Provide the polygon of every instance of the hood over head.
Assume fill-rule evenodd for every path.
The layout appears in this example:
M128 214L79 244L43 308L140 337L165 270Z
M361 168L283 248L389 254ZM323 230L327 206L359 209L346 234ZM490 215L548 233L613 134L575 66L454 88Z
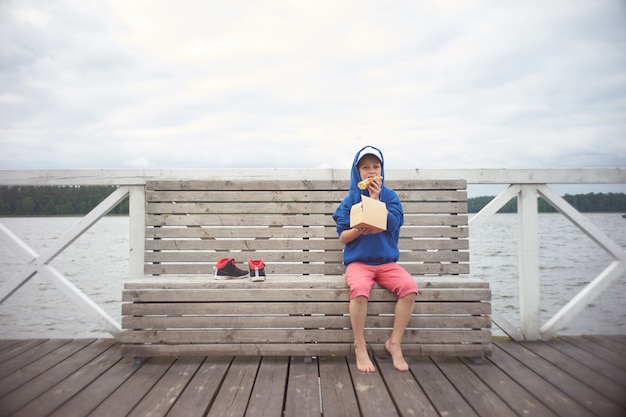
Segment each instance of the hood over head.
M361 180L359 171L358 166L358 162L366 155L372 155L376 157L380 160L381 164L381 174L383 177L383 186L384 184L384 158L381 151L378 148L368 145L359 150L355 155L351 171L351 175L350 192L355 191L359 193L367 193L367 190L360 190L357 185Z

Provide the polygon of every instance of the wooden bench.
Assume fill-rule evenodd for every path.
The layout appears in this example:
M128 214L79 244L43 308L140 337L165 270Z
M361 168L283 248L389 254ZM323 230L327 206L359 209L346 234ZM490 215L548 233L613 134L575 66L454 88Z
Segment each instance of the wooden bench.
M251 179L228 181L156 181L146 183L145 278L124 283L122 312L122 355L136 357L198 355L287 355L302 356L349 355L353 353L352 334L348 312L349 292L343 276L342 251L332 214L349 189L349 181L322 180L260 181ZM487 281L469 278L469 252L466 184L464 180L386 180L386 184L398 193L405 211L405 224L401 231L399 263L413 275L420 288L414 312L403 341L405 355L488 356L492 351L490 289ZM371 293L366 326L366 339L375 354L382 353L392 325L396 296L377 285ZM224 257L236 259L239 268L247 269L248 259L264 259L267 276L265 282L251 282L250 278L223 280L214 279L214 264Z

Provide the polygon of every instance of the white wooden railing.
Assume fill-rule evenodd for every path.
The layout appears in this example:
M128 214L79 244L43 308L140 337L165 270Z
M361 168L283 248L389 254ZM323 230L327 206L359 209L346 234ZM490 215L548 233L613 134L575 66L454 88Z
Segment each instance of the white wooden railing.
M495 324L515 340L545 340L554 336L612 282L626 272L626 252L550 188L548 184L626 184L626 168L605 169L426 169L386 169L386 179L466 179L469 184L509 185L470 221L470 236L492 215L513 198L518 197L519 239L519 271L520 327L516 327L494 310L492 317ZM143 277L145 181L149 180L254 178L261 179L349 179L349 171L334 169L225 169L167 170L161 169L139 170L0 170L0 185L113 185L118 187L114 192L42 253L38 254L0 222L0 239L17 253L25 262L25 268L0 287L0 304L38 273L54 283L79 306L98 320L102 328L116 337L120 335L121 325L49 263L94 224L129 195L129 268L130 278ZM539 253L537 196L546 200L612 257L611 263L552 317L544 323L540 324Z

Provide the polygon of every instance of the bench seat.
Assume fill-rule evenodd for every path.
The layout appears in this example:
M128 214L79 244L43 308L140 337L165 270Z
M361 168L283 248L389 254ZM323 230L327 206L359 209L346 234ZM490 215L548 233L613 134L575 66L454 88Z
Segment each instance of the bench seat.
M353 339L348 311L350 294L343 275L342 251L331 215L348 188L348 181L291 182L261 182L178 181L148 183L146 187L146 277L126 282L123 289L122 321L122 355L131 357L206 355L279 355L312 356L353 354ZM388 182L399 194L405 210L405 225L402 230L400 263L413 275L419 290L412 317L403 340L405 355L424 355L481 357L491 355L491 294L488 282L468 277L469 261L465 181L413 181ZM374 354L384 354L384 342L390 335L396 296L376 284L369 300L365 337ZM221 257L234 257L243 269L248 259L265 259L267 276L265 282L251 282L250 278L221 280L212 276L215 263Z

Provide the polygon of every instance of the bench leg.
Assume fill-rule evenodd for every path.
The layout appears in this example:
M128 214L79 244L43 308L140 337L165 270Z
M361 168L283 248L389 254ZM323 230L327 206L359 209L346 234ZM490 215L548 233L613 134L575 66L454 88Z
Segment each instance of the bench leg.
M468 358L471 363L474 364L479 365L483 363L483 356L479 356L475 357L470 357Z
M133 360L133 365L138 366L142 365L146 360L146 358L140 357L134 357Z

